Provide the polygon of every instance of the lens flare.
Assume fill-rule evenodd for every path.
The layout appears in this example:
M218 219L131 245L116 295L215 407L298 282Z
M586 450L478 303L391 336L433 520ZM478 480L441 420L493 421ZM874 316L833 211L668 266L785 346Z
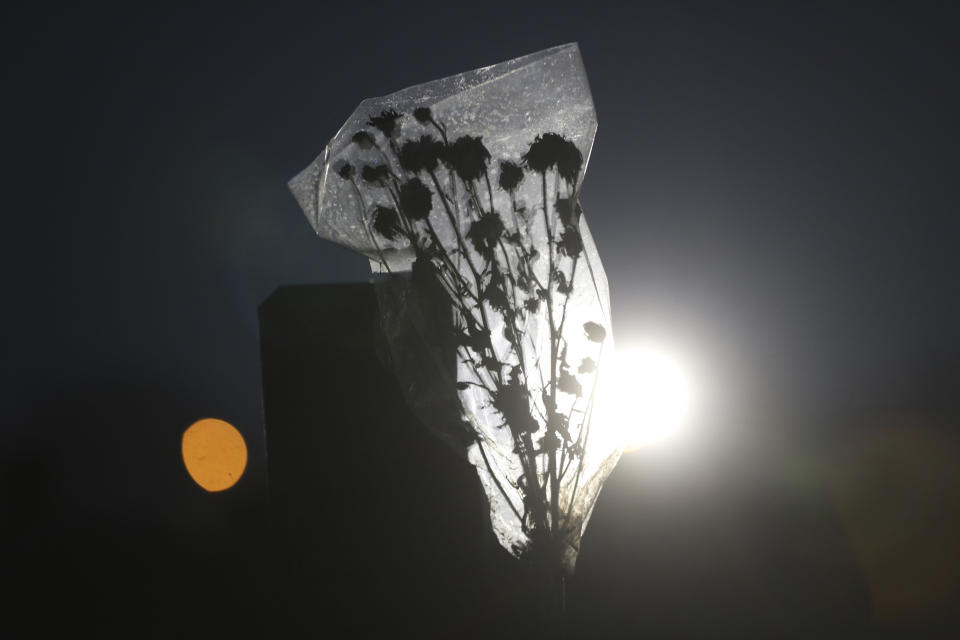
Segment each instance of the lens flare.
M195 422L184 432L182 440L182 454L184 463L191 478L204 489L210 492L222 491L231 488L242 476L246 467L248 454L246 445L242 436L234 426L222 420L207 418Z

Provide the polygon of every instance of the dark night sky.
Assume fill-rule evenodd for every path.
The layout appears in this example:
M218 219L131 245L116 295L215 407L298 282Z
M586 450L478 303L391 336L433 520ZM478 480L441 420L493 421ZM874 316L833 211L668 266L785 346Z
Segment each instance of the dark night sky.
M600 123L581 200L610 279L616 339L626 342L652 333L680 346L696 360L709 398L697 419L711 440L790 442L832 442L876 415L922 414L955 439L960 411L960 266L957 182L959 104L955 13L944 4L872 7L662 4L628 8L464 5L312 3L296 10L84 9L4 10L6 230L5 352L0 449L8 474L57 472L46 490L62 509L50 528L108 512L190 531L197 513L181 507L193 490L179 465L179 436L194 419L211 415L236 423L250 446L251 462L241 495L254 502L266 481L256 308L278 285L366 280L366 260L315 237L284 183L317 155L361 99L571 41L580 42Z

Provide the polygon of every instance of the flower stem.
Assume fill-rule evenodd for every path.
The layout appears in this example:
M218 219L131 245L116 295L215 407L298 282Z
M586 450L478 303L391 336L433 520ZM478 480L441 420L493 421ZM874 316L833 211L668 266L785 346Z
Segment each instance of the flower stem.
M556 412L557 358L557 348L558 340L557 331L553 315L553 306L552 285L554 268L553 239L548 208L546 170L541 174L542 182L543 216L547 238L549 262L549 268L547 278L547 307L550 332L550 382L548 398L547 414L549 419ZM550 496L551 522L554 533L558 532L559 522L559 488L557 474L556 448L552 446L548 453L548 473L550 485ZM547 421L547 435L551 438L551 442L556 439L555 429L552 425L552 420Z

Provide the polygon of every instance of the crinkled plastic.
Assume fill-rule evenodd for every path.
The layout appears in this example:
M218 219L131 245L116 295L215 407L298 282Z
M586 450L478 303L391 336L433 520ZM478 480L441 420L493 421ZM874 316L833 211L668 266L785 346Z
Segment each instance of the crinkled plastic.
M622 453L621 441L611 427L593 419L602 400L604 365L613 353L608 285L600 259L577 198L596 131L596 115L578 46L568 44L361 102L320 156L289 183L292 191L318 235L368 256L375 274L385 339L407 400L424 423L463 453L476 468L489 503L492 527L502 546L519 557L538 544L552 544L566 569L572 571L581 538L600 488Z

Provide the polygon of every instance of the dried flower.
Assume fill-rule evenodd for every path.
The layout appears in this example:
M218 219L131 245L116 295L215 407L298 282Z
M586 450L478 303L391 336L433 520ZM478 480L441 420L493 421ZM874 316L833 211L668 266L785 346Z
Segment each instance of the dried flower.
M353 165L344 161L341 161L334 166L334 170L343 180L350 180L355 174L355 169Z
M391 138L399 134L399 127L396 122L403 115L392 109L382 111L379 116L373 116L368 120L368 124L376 128L382 132L385 137Z
M523 169L518 165L509 161L501 161L500 166L500 172L499 184L502 189L508 192L514 192L523 178Z
M428 107L421 107L414 110L413 114L415 119L422 124L428 124L432 120L432 116L431 111Z
M603 326L591 321L587 321L583 326L588 340L599 343L603 341L606 337L606 331Z
M366 130L359 130L352 138L352 142L358 145L362 149L369 149L374 146L375 142L372 136Z
M566 369L561 370L561 371L557 381L557 387L559 390L579 397L582 395L582 386L574 375L570 374Z
M462 136L446 149L445 159L453 168L459 177L466 182L478 179L483 176L486 169L486 163L491 157L489 152L483 144L481 136Z
M407 171L414 173L423 170L431 172L437 169L439 159L444 150L444 144L436 140L430 135L423 135L417 140L408 140L404 142L399 151L399 161L402 168Z
M386 207L377 205L373 213L373 226L374 230L387 239L392 241L401 231L401 227L399 215L395 209L391 207Z
M554 133L548 133L537 136L522 159L530 169L539 173L546 173L551 167L555 167L562 178L571 184L575 182L582 166L583 159L581 153L575 144L558 134Z
M503 233L505 228L501 218L496 212L483 212L477 220L472 223L466 235L477 251L488 261L493 259L495 249L499 240Z
M582 210L578 202L571 202L571 198L557 198L555 205L556 210L560 219L564 226L571 226L576 227L579 223L579 218L582 213Z
M559 294L570 295L573 289L573 283L567 279L566 274L558 268L554 272L554 279L557 283L556 288Z
M379 183L390 175L389 168L382 164L378 165L365 165L362 170L361 176L365 181L373 183Z
M530 405L527 387L516 382L501 386L491 394L494 408L503 416L505 422L514 434L525 433L534 433L539 429L539 425L530 412Z
M587 357L588 358L584 358L578 368L578 373L584 374L593 372L597 370L597 365L595 361L591 358Z
M419 178L415 177L402 184L399 191L399 202L403 214L412 220L423 220L427 218L432 208L432 193L429 188L425 186Z
M490 307L504 314L508 314L510 310L510 302L502 284L491 282L484 290L480 298L488 303Z
M581 236L578 230L572 226L567 226L563 232L560 240L558 244L561 253L575 259L583 250L583 244Z

